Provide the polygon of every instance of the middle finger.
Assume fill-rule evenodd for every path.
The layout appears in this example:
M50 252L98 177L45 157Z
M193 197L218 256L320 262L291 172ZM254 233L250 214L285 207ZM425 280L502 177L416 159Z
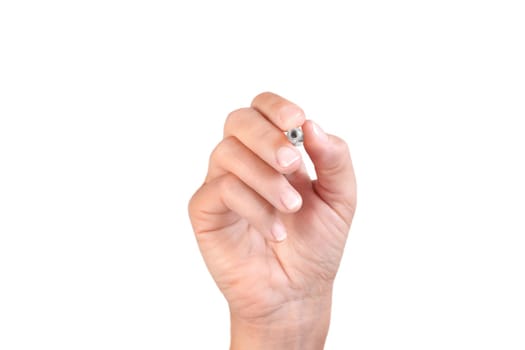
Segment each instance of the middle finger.
M211 155L208 173L205 182L209 183L218 178L230 173L234 175L242 181L270 203L281 212L294 212L300 208L302 202L302 198L295 188L290 184L284 175L278 173L246 147L237 139L233 137L228 137L219 143Z

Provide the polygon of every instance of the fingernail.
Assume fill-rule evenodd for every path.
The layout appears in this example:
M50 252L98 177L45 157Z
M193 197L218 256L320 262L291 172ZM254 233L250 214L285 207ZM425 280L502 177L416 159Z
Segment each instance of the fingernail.
M286 208L290 210L294 210L301 206L302 201L301 197L295 190L291 188L287 188L281 195L281 200L283 204Z
M312 121L313 130L315 135L318 139L318 140L322 142L326 142L328 140L328 136L318 124Z
M275 221L272 227L271 232L276 241L278 241L280 242L287 238L287 234L286 229L282 223L278 221Z
M282 147L278 149L277 154L277 160L280 166L284 167L288 167L299 159L300 159L300 155L297 150L294 149L290 147Z

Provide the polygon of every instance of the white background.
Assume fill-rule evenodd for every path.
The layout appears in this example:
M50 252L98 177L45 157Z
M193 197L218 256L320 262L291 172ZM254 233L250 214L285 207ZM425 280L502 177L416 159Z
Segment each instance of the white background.
M525 13L521 1L328 1L262 2L206 1L0 1L0 349L227 349L229 339L228 308L203 264L186 213L187 200L204 178L209 152L220 139L224 120L229 111L247 105L255 94L269 89L300 104L325 130L345 138L350 145L358 178L358 208L335 289L332 322L326 349L525 349L525 153Z

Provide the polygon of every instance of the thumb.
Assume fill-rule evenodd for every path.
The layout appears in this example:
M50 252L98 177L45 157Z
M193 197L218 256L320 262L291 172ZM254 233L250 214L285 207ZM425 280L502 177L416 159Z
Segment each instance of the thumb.
M306 151L311 159L316 171L317 179L314 183L314 188L318 195L322 199L329 205L348 223L350 223L354 213L356 204L356 181L349 150L345 141L336 136L326 134L317 124L310 120L303 124L304 140L304 144Z

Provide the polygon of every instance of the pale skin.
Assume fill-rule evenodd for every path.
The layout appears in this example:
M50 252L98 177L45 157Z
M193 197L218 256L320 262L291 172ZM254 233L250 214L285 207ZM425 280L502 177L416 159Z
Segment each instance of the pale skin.
M327 134L314 122L306 119L303 110L293 103L275 94L267 92L255 97L250 107L233 111L225 121L224 137L211 154L208 171L204 183L193 196L189 204L189 214L201 253L210 272L229 305L231 328L231 349L323 349L329 326L333 284L339 265L356 206L356 186L353 168L347 144L337 136ZM298 149L291 145L283 131L302 125L304 136L304 146L316 170L316 180L310 180Z

